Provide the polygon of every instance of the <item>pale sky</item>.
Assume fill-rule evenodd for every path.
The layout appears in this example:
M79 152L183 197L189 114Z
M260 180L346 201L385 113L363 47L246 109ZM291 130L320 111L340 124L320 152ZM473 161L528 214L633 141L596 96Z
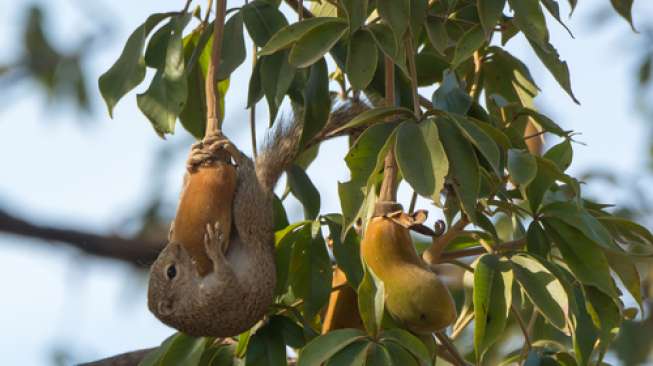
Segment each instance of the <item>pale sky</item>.
M94 113L87 117L78 115L70 105L49 110L44 97L33 84L25 83L15 89L0 104L0 206L45 224L69 226L105 233L126 231L121 222L128 216L137 214L148 194L152 163L156 152L166 144L189 144L190 136L178 125L177 134L165 141L158 138L136 106L135 92L128 94L115 108L113 121L109 118L96 86L96 80L117 58L127 37L150 13L182 9L184 1L106 1L60 0L43 2L54 43L70 48L80 35L98 30L98 19L108 18L111 32L97 44L92 57L86 66L92 82L89 86ZM57 347L73 351L76 363L157 344L174 331L160 324L146 309L144 280L121 263L79 255L77 251L61 245L52 246L0 233L0 321L3 331L0 337L0 352L6 365L41 365L50 363L52 353ZM631 56L637 37L621 19L613 21L597 32L587 21L597 7L608 1L582 1L568 24L576 37L575 41L553 20L549 19L553 43L570 67L574 92L583 105L577 106L561 90L520 37L510 42L508 49L526 62L543 92L536 100L546 113L566 128L582 132L578 139L588 146L575 145L572 172L577 174L598 166L626 175L634 173L643 164L649 137L644 121L634 112L633 71L636 60ZM336 182L349 180L344 161L346 141L335 141L323 147L320 156L308 172L322 195L322 213L339 211ZM243 64L233 76L227 102L226 134L247 152L251 152L245 104L250 64ZM0 62L9 61L19 50L16 40L23 26L24 11L30 0L0 1ZM180 154L168 175L165 197L175 203L183 173L185 151ZM653 14L653 3L636 0L634 14L636 24ZM259 107L259 142L267 120L264 102ZM403 186L399 199L408 202L408 189ZM298 217L299 207L295 201L288 208ZM561 1L562 13L568 15L567 2ZM605 192L608 201L619 198ZM330 169L320 170L327 163Z

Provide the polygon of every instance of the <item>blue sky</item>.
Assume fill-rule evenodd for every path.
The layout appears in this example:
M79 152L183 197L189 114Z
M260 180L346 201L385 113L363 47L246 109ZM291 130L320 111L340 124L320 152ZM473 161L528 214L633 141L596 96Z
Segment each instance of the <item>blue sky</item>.
M109 119L94 82L116 59L129 33L152 12L181 9L183 1L86 2L81 0L37 1L44 5L54 42L64 47L73 47L80 35L100 30L95 24L98 19L108 17L111 31L95 47L92 59L86 65L93 84L89 86L95 113L88 116L78 115L71 106L60 106L50 111L44 96L31 83L23 83L0 103L0 205L44 224L65 225L106 233L126 233L122 220L140 209L149 191L152 164L156 152L166 144L189 144L190 136L178 126L178 133L164 141L156 136L146 119L137 109L133 91L115 109L113 120ZM70 349L82 361L157 344L172 332L149 314L145 305L145 282L128 267L116 262L86 257L61 245L51 246L0 233L0 306L0 322L4 330L0 336L0 351L6 364L39 365L49 363L52 351L59 347ZM575 158L571 170L578 174L598 165L627 176L643 165L649 137L645 124L635 112L632 74L636 60L632 56L638 35L632 33L624 20L614 20L597 32L588 21L599 3L606 6L607 1L582 1L568 24L576 36L575 41L553 20L549 19L553 43L571 68L573 89L583 105L577 106L562 91L520 37L510 42L509 49L528 64L543 93L536 101L544 111L565 127L582 132L578 139L588 145L575 145ZM322 193L322 212L338 211L337 182L348 180L348 174L342 160L345 154L346 141L333 141L323 147L321 155L308 172ZM249 65L242 65L233 76L227 102L226 134L247 152L251 152L245 107ZM20 50L16 42L23 25L25 6L32 2L1 0L0 8L0 62L9 60ZM182 150L167 175L164 196L171 202L175 202L180 186L185 154ZM645 1L635 1L635 23L653 14L653 5ZM266 119L265 105L259 106L259 142ZM402 187L399 200L409 201L408 188ZM298 218L299 205L291 201L290 210ZM609 202L619 199L608 192L601 192ZM568 15L567 1L561 1L562 13Z

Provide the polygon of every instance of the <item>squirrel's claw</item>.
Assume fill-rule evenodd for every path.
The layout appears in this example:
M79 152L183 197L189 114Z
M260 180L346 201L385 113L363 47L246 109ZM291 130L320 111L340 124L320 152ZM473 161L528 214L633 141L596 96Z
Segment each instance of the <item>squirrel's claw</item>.
M221 223L217 222L213 225L207 222L206 231L204 238L204 242L205 250L208 256L214 264L214 266L223 266L226 261L225 255L228 248L228 238L225 238L219 224Z

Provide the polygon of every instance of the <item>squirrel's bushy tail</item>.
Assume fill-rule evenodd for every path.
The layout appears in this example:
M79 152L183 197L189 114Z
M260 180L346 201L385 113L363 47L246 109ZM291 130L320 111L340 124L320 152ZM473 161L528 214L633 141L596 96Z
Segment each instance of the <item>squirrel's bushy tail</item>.
M272 191L277 181L283 172L292 164L298 153L303 126L301 116L295 115L290 122L280 124L274 131L272 136L266 140L256 160L256 167L257 177L263 188L268 191Z

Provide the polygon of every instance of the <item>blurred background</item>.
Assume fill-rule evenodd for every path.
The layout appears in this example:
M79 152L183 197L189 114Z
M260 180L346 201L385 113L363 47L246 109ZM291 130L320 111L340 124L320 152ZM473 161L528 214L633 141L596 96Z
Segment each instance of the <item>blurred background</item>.
M111 120L97 88L97 79L117 58L129 34L153 12L181 10L184 0L118 2L114 1L53 0L47 1L0 0L0 264L0 353L4 365L65 365L96 359L131 350L155 346L174 331L158 322L146 309L147 268L164 242L177 203L186 155L193 138L178 125L176 134L166 140L159 138L137 107L134 91L120 101ZM616 204L618 210L653 230L653 87L649 87L653 61L653 2L635 1L633 12L637 34L610 9L609 1L581 1L568 23L575 40L552 19L548 19L553 43L570 66L574 91L582 104L576 105L566 96L519 36L508 44L508 49L527 63L543 92L537 100L538 107L567 129L579 131L571 173L584 179L584 190L599 201ZM609 358L612 363L626 365L650 364L653 339L649 277L653 279L648 263L640 264L648 304L643 315L625 324ZM308 173L322 194L322 213L338 212L337 182L349 179L343 162L348 142L344 139L326 143ZM226 100L225 133L249 154L251 147L245 103L251 65L249 61L234 73ZM258 106L258 141L263 140L267 117L264 105ZM292 220L301 218L301 205L289 198L286 206ZM400 189L400 200L408 202L410 191ZM561 13L569 14L568 2L561 1ZM285 9L288 19L296 17Z

